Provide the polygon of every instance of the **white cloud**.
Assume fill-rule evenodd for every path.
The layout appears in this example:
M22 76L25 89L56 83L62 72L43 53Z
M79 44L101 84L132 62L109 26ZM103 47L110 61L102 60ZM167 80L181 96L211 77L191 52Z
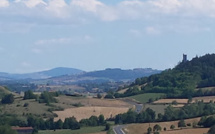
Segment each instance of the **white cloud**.
M38 54L42 53L42 50L37 48L33 48L32 51L33 53Z
M72 0L71 4L72 6L76 6L80 7L85 10L92 12L96 12L95 13L97 12L99 7L104 7L105 6L102 2L95 0Z
M10 5L8 0L0 0L0 8L3 7L8 7Z
M37 47L37 48L32 49L32 51L34 51L36 53L40 53L41 51L42 50L38 48L38 47L42 48L46 48L44 47L49 48L51 46L57 46L69 44L70 45L79 44L83 44L88 43L94 40L93 39L90 35L83 35L85 36L69 37L56 38L50 39L45 39L39 40L34 43L34 47Z
M154 35L160 34L160 30L159 30L156 28L152 26L148 26L150 27L146 27L145 30L147 34Z
M68 17L69 11L67 7L68 7L68 6L64 0L50 0L47 6L46 5L46 10L52 13L53 16L56 16L61 18Z
M160 12L161 11L162 11L166 13L170 13L177 12L180 7L183 6L181 2L178 0L156 0L156 1L155 0L148 2L151 3L154 7L155 5L155 10L158 9L156 10Z
M58 38L56 39L50 39L40 40L35 43L37 45L48 45L63 44L67 44L71 42L72 40L72 38Z
M39 5L48 5L42 0L30 0L25 2L26 6L31 8L36 6Z
M24 60L21 64L22 67L31 67L31 64L25 61Z
M133 36L138 37L142 36L142 32L140 30L134 29L130 29L129 31Z
M163 25L157 23L162 21L168 24L170 19L178 20L189 19L196 21L200 18L204 18L213 19L215 16L215 0L143 0L127 0L119 2L114 5L107 5L98 0L72 0L65 2L65 0L17 0L8 2L8 0L0 0L0 7L8 7L1 11L0 17L3 16L8 16L2 18L5 20L1 23L4 25L11 23L11 19L15 18L19 18L17 24L10 24L15 26L7 26L10 27L17 27L18 23L23 24L43 24L54 25L58 24L62 25L83 24L83 22L93 22L94 20L105 21L116 21L120 20L125 21L138 21L140 20L144 22L149 23L154 22L155 24L150 25ZM159 29L158 31L152 28L148 28L147 33L159 33ZM0 31L8 31L4 28L0 28ZM21 5L22 2L25 6Z
M32 8L38 5L47 5L47 3L42 0L16 0L15 3L20 3L20 2L25 4L27 7Z
M113 21L121 19L121 20L128 19L142 19L155 18L157 14L159 16L164 16L168 17L169 15L180 16L184 16L191 15L196 17L200 16L215 17L215 0L148 0L144 1L138 0L128 0L122 1L115 5L106 5L98 0L71 0L70 4L68 4L63 0L16 0L15 2L11 2L12 6L9 12L4 12L8 14L12 13L11 14L15 13L19 16L20 10L25 10L25 15L31 17L35 15L43 18L44 16L48 17L52 16L53 17L57 17L56 20L60 17L67 18L67 21L71 21L71 18L75 19L77 16L90 19L89 14L90 14L104 21ZM6 7L11 4L7 0L0 0L0 7ZM24 3L28 8L25 9L21 6L15 5L19 3ZM39 10L31 9L35 8ZM42 5L44 6L37 6Z

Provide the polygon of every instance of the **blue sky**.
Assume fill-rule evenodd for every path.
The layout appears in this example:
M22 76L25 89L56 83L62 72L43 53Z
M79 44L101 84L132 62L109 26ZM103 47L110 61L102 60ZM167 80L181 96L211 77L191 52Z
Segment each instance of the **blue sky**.
M125 69L140 68L144 68L165 69L174 67L182 58L183 53L187 54L189 60L197 55L200 56L209 53L214 53L215 39L215 0L0 0L0 60L1 64L0 68L0 72L21 73L32 72L49 69L56 67L71 67L81 69L86 71L99 70L107 68L121 68Z

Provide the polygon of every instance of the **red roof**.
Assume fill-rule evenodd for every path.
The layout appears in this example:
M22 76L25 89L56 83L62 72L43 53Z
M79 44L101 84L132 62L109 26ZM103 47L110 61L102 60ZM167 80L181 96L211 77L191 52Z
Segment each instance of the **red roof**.
M33 130L33 128L31 127L12 127L13 130Z

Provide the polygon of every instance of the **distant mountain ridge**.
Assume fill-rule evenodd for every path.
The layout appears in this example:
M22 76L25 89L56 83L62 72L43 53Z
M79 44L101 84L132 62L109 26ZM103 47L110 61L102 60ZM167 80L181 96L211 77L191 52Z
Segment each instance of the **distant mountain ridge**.
M149 68L144 68L146 69L141 68L135 69L129 69L125 70L118 68L107 68L109 69L95 71L89 72L84 72L78 75L67 75L51 78L50 77L49 82L53 83L64 84L69 84L88 83L95 83L114 82L130 82L135 80L136 78L141 77L149 76L153 74L157 74L161 72L161 70L156 70Z
M52 80L52 83L65 84L65 83L70 84L80 83L87 82L99 82L116 81L114 82L121 81L134 81L136 78L141 77L149 76L153 74L156 74L161 72L160 70L156 70L149 68L145 68L129 69L125 70L118 68L110 68L103 70L94 71L90 72L86 72L81 70L72 68L59 67L53 69L39 72L22 74L18 74L0 73L0 80L24 80L28 79L32 81L44 79L44 80L49 79L50 83Z
M0 79L6 79L4 80L11 79L39 79L45 79L58 76L67 75L76 75L81 73L85 71L73 68L59 67L57 68L56 68L48 70L37 72L32 73L18 74L12 74L1 72L0 73Z
M126 80L130 80L134 79L133 80L139 77L143 77L148 76L154 74L160 73L162 71L158 70L154 70L150 68L139 68L133 69L123 70L119 68L108 68L104 70L95 71L91 72L88 72L81 75L87 77L91 77L106 78L111 79L115 81Z

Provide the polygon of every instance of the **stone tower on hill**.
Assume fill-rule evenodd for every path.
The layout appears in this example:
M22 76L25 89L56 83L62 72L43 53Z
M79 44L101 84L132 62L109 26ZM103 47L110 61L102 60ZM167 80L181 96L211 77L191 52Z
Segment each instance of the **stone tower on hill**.
M187 55L185 54L183 54L183 60L182 61L183 63L189 61L187 59Z

